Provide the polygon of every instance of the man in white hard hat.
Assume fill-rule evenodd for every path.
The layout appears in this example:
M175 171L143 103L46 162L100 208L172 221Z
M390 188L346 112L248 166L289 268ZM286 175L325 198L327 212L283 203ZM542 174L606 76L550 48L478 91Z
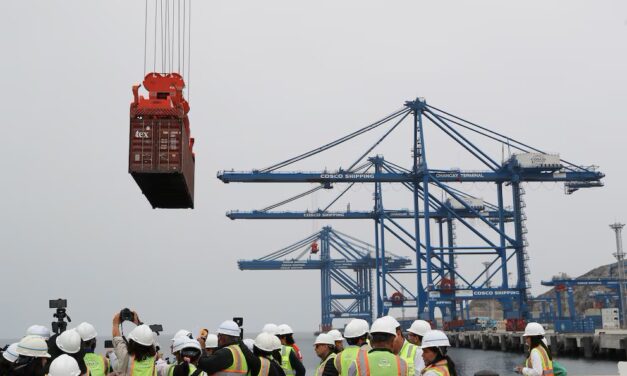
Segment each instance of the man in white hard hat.
M375 320L370 329L371 341L372 348L369 352L359 351L355 360L349 367L348 376L369 376L390 375L411 376L408 372L408 365L400 356L395 354L393 351L397 333L396 323L386 317Z
M76 359L82 374L86 374L88 370L81 351L82 347L82 341L80 335L76 329L70 329L60 333L55 339L55 336L51 337L52 340L54 337L54 343L60 352L68 355ZM57 353L53 352L52 354L54 358Z
M344 348L344 344L343 343L344 339L340 331L336 329L332 329L327 333L334 339L336 350L337 352L341 352Z
M82 341L82 348L84 352L84 356L83 358L91 376L105 376L108 372L109 366L108 359L101 355L94 353L97 345L97 333L94 326L86 322L83 322L76 327L76 330L80 336Z
M260 358L260 371L259 376L284 376L285 374L282 369L280 364L274 359L273 354L275 350L275 339L276 337L269 333L262 332L255 338L253 346L253 354Z
M412 344L416 346L417 349L414 364L415 373L418 374L424 367L424 362L422 358L422 351L421 347L423 337L432 329L430 323L424 320L415 320L410 327L407 332L407 341Z
M77 362L74 358L66 354L63 354L53 360L49 368L48 376L77 376L81 375L81 371Z
M388 321L396 327L396 337L393 351L401 357L407 363L409 376L413 375L418 376L424 365L422 358L418 351L418 347L407 341L403 335L402 328L399 322L393 316L385 316L381 318Z
M217 331L219 349L210 355L206 355L201 357L198 363L198 368L208 374L214 374L218 376L231 376L237 374L243 374L258 375L260 368L260 361L248 348L240 339L241 334L241 330L237 323L231 320L227 320L220 325Z
M281 366L287 376L304 376L306 371L301 360L302 358L293 338L293 331L289 325L285 324L282 324L278 326L276 335L279 339L281 343L280 353L281 351Z
M336 355L335 342L332 336L326 333L319 334L314 343L314 349L317 355L321 360L321 361L317 368L315 375L318 376L338 376L337 370L335 367L334 362Z
M338 353L335 360L335 367L340 375L341 376L348 376L348 373L350 366L357 357L357 356L360 351L367 352L371 349L367 342L369 330L369 323L362 319L354 319L345 326L344 335L348 344L348 346Z

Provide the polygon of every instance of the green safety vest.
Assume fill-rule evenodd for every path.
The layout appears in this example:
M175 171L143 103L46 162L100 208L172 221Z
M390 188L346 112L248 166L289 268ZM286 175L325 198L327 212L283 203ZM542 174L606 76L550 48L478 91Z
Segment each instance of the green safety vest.
M408 370L408 375L415 375L415 358L418 348L419 347L415 345L406 340L405 340L401 349L398 355L407 362Z
M129 376L154 376L156 372L155 367L155 357L149 357L141 361L135 361L134 356L131 356L130 363L130 369Z
M248 368L246 360L243 353L238 344L234 344L225 348L231 351L233 359L232 365L225 369L214 374L218 376L237 376L248 373Z
M372 351L367 353L359 351L355 361L356 373L359 376L407 376L408 369L407 364L400 356L396 355L389 351Z
M421 375L423 375L429 372L435 373L439 376L450 376L448 368L447 362L446 360L442 360L438 362L427 366L421 371Z
M290 353L295 351L294 350L291 346L283 345L281 347L281 366L283 369L286 375L287 376L295 375L295 371L292 367L290 361Z
M337 370L340 376L348 376L350 367L352 363L356 360L359 353L362 352L368 353L368 346L366 345L362 346L352 345L347 346L344 350L338 354L336 356L334 363Z
M86 353L84 356L84 360L89 372L90 376L104 376L108 373L105 365L105 361L103 356L98 354L92 353Z
M258 376L268 376L270 371L271 361L265 357L259 356L260 362L261 360L260 368Z
M330 360L334 361L336 357L336 353L332 353L328 355L326 359L323 360L317 368L316 371L315 376L322 376L324 369L326 365Z
M536 351L539 353L542 359L542 367L543 371L542 375L547 376L554 376L553 364L551 360L545 350L542 346L538 346L531 350L530 354ZM531 356L529 356L526 361L526 367L530 369L532 365L530 360Z
M169 376L173 376L173 372L175 367L177 364L172 364L168 366L168 370L167 375ZM196 371L196 367L192 364L190 362L189 367L189 375L191 375ZM200 375L205 375L204 371L203 373L202 371Z

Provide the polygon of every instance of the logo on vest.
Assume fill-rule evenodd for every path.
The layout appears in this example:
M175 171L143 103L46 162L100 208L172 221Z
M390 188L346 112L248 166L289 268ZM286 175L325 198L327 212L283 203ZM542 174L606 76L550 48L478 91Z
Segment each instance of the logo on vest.
M378 362L378 366L381 367L385 367L387 368L391 367L391 364L389 360L387 359L380 359Z

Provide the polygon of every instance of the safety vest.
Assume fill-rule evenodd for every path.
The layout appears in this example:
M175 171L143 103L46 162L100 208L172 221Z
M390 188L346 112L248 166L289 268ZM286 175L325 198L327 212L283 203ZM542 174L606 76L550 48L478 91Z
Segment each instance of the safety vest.
M147 357L146 359L139 361L135 361L135 357L131 355L130 362L130 369L129 376L153 376L156 374L155 363L155 357Z
M368 345L360 346L354 345L350 345L343 350L343 351L336 355L334 362L337 371L340 376L348 376L350 366L356 359L360 352L368 353Z
M448 368L447 361L446 360L442 360L434 364L431 364L427 366L421 371L421 375L423 375L427 373L427 372L431 372L436 374L439 376L450 376Z
M415 359L418 348L419 347L415 345L406 340L405 340L401 349L398 355L407 362L408 370L408 375L415 375Z
M234 344L225 348L231 351L233 359L232 365L225 369L214 374L220 376L237 376L248 373L248 368L246 360L242 351L238 344Z
M526 361L526 368L532 368L531 359L531 353L537 351L540 355L542 359L542 367L543 371L542 375L547 376L554 376L553 365L551 360L543 347L540 345L532 349L529 356Z
M315 376L322 376L327 363L331 360L333 362L336 357L336 353L332 353L328 355L327 358L322 361L316 370Z
M103 356L98 354L92 353L86 353L84 356L84 361L87 367L88 367L88 371L91 376L104 376L108 373L106 367L106 363Z
M168 370L167 375L169 376L173 376L174 369L177 364L171 364L168 366ZM189 367L189 371L188 375L192 375L196 370L196 367L192 364L190 364ZM203 372L201 372L200 375L207 375Z
M290 353L295 351L294 350L291 346L283 345L281 347L281 366L283 369L286 375L287 376L295 375L295 370L292 368L290 360Z
M360 351L355 361L356 367L356 372L357 376L407 376L408 372L407 364L400 356L396 355L389 351L379 351L375 350L367 353Z
M264 357L260 356L259 358L261 363L259 372L258 376L268 376L269 374L270 369L271 365L271 361L268 359Z

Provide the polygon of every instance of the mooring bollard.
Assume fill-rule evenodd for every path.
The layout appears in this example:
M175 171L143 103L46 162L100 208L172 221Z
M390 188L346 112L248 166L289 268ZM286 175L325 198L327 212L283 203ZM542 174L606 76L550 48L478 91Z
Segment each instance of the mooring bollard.
M474 376L499 376L499 374L497 372L489 370L483 370L475 373Z

